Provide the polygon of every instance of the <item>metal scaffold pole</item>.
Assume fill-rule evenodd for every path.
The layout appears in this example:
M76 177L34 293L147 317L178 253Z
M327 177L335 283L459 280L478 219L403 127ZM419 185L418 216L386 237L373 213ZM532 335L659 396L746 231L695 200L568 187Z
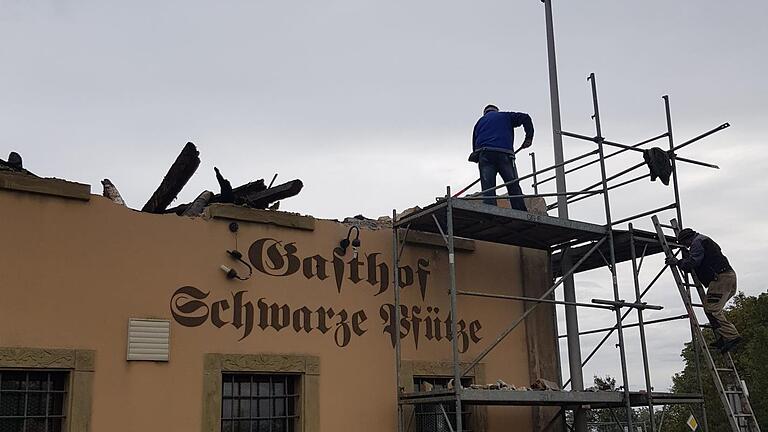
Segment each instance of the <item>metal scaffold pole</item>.
M455 409L455 432L463 432L462 419L461 380L462 373L459 358L459 352L457 332L458 328L457 294L454 245L453 206L450 187L448 187L446 196L447 204L447 230L450 290L451 328L451 333L454 387Z
M554 158L556 164L562 164L564 160L561 131L561 122L558 81L555 48L552 6L551 0L544 0L545 7L549 76L551 110L553 134ZM556 170L556 186L558 194L566 192L565 169L563 166L559 166ZM558 212L560 218L568 218L567 205L567 197L562 196L558 198Z
M594 118L596 130L596 141L598 146L600 162L607 232L610 262L609 261L615 302L621 302L616 271L616 263L611 215L610 202L608 191L606 170L604 158L603 140L601 128L595 75L592 73L588 78L591 82L594 110ZM627 421L627 427L629 431L633 430L632 423L632 410L628 380L621 310L618 304L615 310L622 372Z
M399 276L399 243L398 228L396 224L397 218L397 211L393 210L392 218L393 232L393 280L394 302L395 303L393 327L392 331L395 337L396 384L397 416L397 428L398 432L403 432L403 406L399 403L400 391L402 385L401 378L401 361L402 357L399 324L400 326L400 299Z
M667 128L667 134L669 145L669 154L672 170L671 176L672 180L675 199L677 222L679 228L682 229L683 225L681 204L677 168L674 142L669 97L668 95L661 96L664 100ZM701 354L699 346L695 341L697 328L691 327L691 342L694 346L695 358L695 367L697 380L700 394L703 394L703 381L701 371ZM704 432L708 432L708 426L705 403L702 403L700 407L701 411L703 428ZM689 283L688 276L686 273L684 279L689 301L691 301L690 288L687 284Z
M554 157L555 164L561 164L555 169L556 183L556 190L558 194L557 201L558 217L568 219L568 198L565 194L566 186L563 148L562 144L559 93L556 61L552 4L552 0L543 0L545 12L550 91ZM580 391L584 389L581 352L579 336L578 316L577 307L568 304L565 308L570 378L572 391ZM574 409L574 423L576 432L586 432L587 424L584 409ZM564 301L575 303L576 299L574 281L572 276L564 280ZM571 261L567 249L563 255L562 264L564 269L569 268Z
M650 432L655 432L656 428L654 414L654 410L652 389L646 339L644 317L642 308L638 308L638 326L639 330L642 354L646 388L646 392L648 396L648 404L650 424ZM640 269L637 262L633 224L629 223L630 248L636 304L642 301L640 288L639 275Z

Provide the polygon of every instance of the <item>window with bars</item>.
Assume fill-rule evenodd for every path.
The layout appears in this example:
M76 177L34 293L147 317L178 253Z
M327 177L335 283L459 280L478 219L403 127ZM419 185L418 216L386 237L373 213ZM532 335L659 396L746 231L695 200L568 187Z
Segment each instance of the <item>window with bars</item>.
M279 375L236 373L225 373L222 377L222 403L221 432L292 432L297 431L297 421L299 417L298 401L299 395L299 375Z
M456 424L455 407L454 401L434 404L415 404L414 417L415 432L444 432L455 431ZM422 392L425 384L429 384L433 387L433 391L438 390L446 390L451 377L414 377L414 388ZM472 411L470 407L462 405L462 432L471 432ZM472 383L471 378L466 378L462 380L462 386L469 387ZM446 422L446 414L448 419Z
M0 370L0 432L62 432L66 412L65 407L68 377L68 372L62 371L38 371Z

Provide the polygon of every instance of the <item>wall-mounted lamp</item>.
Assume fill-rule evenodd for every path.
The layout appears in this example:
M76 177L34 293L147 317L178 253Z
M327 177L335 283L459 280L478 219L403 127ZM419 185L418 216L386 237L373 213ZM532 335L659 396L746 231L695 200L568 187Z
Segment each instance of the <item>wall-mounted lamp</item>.
M242 253L237 250L226 250L227 254L233 259L240 262L247 267L248 271L248 275L245 277L241 277L235 269L221 264L220 269L226 273L227 280L228 279L248 280L252 275L252 266L242 259Z
M358 226L351 226L346 237L340 241L339 246L342 252L342 255L346 254L347 249L351 244L353 251L353 258L357 259L358 253L358 249L362 243L359 238L360 232ZM353 229L357 231L354 239L350 241L351 234Z

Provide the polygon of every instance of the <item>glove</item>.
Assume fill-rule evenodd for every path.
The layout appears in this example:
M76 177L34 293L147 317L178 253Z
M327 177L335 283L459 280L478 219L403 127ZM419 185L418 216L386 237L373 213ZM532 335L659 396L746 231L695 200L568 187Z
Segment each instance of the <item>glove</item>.
M521 149L527 148L531 146L532 144L532 138L529 138L524 140L521 146Z
M665 260L665 264L669 265L670 266L677 265L679 261L677 258L673 257L670 257Z

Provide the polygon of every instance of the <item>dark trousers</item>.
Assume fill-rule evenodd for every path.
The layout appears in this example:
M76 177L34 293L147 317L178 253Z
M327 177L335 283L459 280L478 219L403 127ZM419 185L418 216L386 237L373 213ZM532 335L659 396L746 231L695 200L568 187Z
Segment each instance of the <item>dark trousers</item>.
M484 151L480 154L478 163L482 189L485 190L496 186L496 177L499 173L505 183L509 182L518 178L518 175L513 157L507 153L495 151ZM527 209L522 197L510 198L511 208L519 210L526 211ZM518 182L507 185L508 195L522 195L522 190ZM483 199L484 204L496 205L496 198ZM495 197L496 191L485 192L484 196Z

